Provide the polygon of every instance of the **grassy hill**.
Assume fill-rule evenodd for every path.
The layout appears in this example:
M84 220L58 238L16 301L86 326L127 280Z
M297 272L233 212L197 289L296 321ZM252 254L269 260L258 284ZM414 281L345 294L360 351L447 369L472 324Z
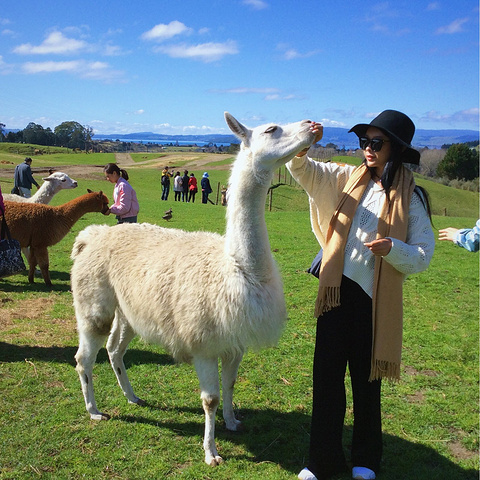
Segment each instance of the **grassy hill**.
M163 348L134 339L125 358L135 392L148 403L144 409L127 403L119 389L104 349L100 351L94 374L98 405L113 416L109 422L91 422L86 414L74 361L77 343L69 274L71 267L70 254L75 236L90 223L116 224L115 218L93 213L83 216L63 240L50 249L50 268L54 289L47 289L40 278L31 286L23 274L0 280L0 424L0 479L136 479L293 480L306 462L311 409L311 376L316 323L312 316L318 281L304 272L319 249L310 227L307 196L279 171L273 183L284 183L273 190L273 209L265 213L271 247L282 274L289 318L278 346L258 353L248 351L240 367L234 398L235 407L244 424L246 431L234 435L224 429L220 411L217 417L217 445L226 462L214 470L204 464L202 448L203 418L196 376L191 365L177 365ZM429 269L406 280L404 292L404 315L405 319L402 379L398 384L383 383L384 462L379 480L478 480L478 256L446 242L437 242L435 254ZM186 203L160 200L159 169L137 164L127 169L140 202L139 220L156 223L168 228L225 232L225 208L218 206ZM437 214L434 218L436 228L470 226L478 217L478 195L418 179L430 192L436 212L447 207L448 218ZM51 203L60 204L84 193L87 188L104 191L111 198L113 187L99 175L80 175L78 189L59 192ZM90 154L35 156L34 167L43 168L53 165L91 165ZM0 162L7 158L13 164L0 164L0 183L4 192L11 188L11 167L24 159L20 155L0 153ZM177 255L190 255L191 267L185 275L195 275L202 266L195 257L178 249L151 253L174 265ZM213 187L227 183L228 172L200 165L192 169L197 176L209 169ZM347 387L348 407L345 423L346 443L350 442L352 429L351 390ZM173 219L167 223L161 219L164 209L173 208ZM99 166L113 160L111 156L94 157ZM349 474L337 480L348 480Z

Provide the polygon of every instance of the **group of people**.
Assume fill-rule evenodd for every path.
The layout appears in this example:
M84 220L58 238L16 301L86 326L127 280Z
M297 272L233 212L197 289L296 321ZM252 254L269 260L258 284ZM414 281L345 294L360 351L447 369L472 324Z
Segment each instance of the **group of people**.
M197 179L193 173L189 174L188 170L184 170L183 177L179 171L176 172L175 176L169 171L169 167L167 165L162 172L161 180L162 194L161 199L165 201L167 200L169 195L171 178L173 177L173 188L175 201L190 202L194 203L198 188ZM206 204L210 201L208 197L212 192L208 172L204 172L201 179L202 203Z
M315 308L317 327L313 369L313 402L308 465L297 475L300 480L326 479L346 471L347 463L342 444L343 425L346 409L345 376L348 364L352 384L354 420L351 450L352 479L375 480L382 459L381 390L382 379L399 379L402 347L403 283L408 275L427 269L433 254L435 241L431 224L431 212L427 192L415 184L412 172L404 164L419 164L420 153L410 145L416 128L408 116L395 110L385 110L368 124L357 124L350 131L356 134L365 159L359 167L315 161L307 155L308 149L301 151L287 164L287 168L309 196L311 224L321 247L317 260L319 284ZM128 182L128 173L112 162L104 167L105 178L115 185L113 194L114 202L108 212L116 215L118 223L136 222L139 206L135 191ZM439 240L449 240L471 251L479 251L480 219L474 228L461 230L450 228L440 230ZM175 201L194 202L198 190L196 177L185 169L183 177L177 172L174 178ZM34 181L30 169L31 159L25 159L25 165L18 169L18 188L26 196ZM167 200L172 175L166 166L162 173L162 200ZM206 204L211 190L208 173L204 172L201 180L202 202ZM322 136L323 126L313 121L310 128L317 142Z

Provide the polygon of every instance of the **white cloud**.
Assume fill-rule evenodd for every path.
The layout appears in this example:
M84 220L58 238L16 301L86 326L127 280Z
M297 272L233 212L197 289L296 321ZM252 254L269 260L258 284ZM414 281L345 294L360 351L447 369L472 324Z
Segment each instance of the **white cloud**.
M190 34L193 30L185 25L181 22L175 20L167 24L159 24L155 26L150 30L142 34L141 38L145 40L151 40L162 41L167 40L175 36L180 35L186 35Z
M196 45L180 44L161 46L155 48L155 52L163 53L173 58L187 58L195 60L199 60L207 63L219 60L227 55L233 55L239 53L236 42L232 41L228 41L223 43L205 43Z
M136 115L141 115L145 113L144 109L140 109L138 110L137 110L133 113Z
M46 39L39 45L35 46L29 43L20 45L14 48L14 53L25 55L34 54L70 54L77 53L87 48L88 44L82 40L78 40L64 36L62 32L54 31L48 35Z
M440 5L439 2L432 2L428 4L426 10L429 11L433 11L438 10L440 9Z
M243 0L243 4L250 6L257 10L268 8L268 3L262 0Z
M284 50L284 51L282 55L285 60L292 60L300 58L308 58L318 54L321 53L321 50L313 50L306 52L302 53L293 48L288 47L283 45L279 45L277 48L280 50Z
M271 95L266 95L263 100L270 101L277 101L282 100L280 101L287 100L296 100L302 98L292 94L269 94Z
M468 109L452 113L453 114L442 114L438 112L433 110L428 112L421 117L421 121L430 121L450 124L452 125L456 125L464 123L478 124L479 120L480 110L477 106L472 108Z
M35 62L27 62L22 65L23 73L30 74L67 73L75 75L84 78L103 81L109 83L113 81L121 81L123 77L123 72L112 69L108 63L96 61L92 62L88 62L84 60L75 60L59 62L55 61Z
M450 23L449 25L443 26L437 29L435 33L438 34L454 34L459 33L464 31L463 27L465 23L467 23L469 19L467 18L460 18L462 19L457 19Z
M275 94L280 92L277 88L258 88L238 87L235 88L225 89L220 89L212 90L213 93L232 94L265 94L263 95L271 94Z

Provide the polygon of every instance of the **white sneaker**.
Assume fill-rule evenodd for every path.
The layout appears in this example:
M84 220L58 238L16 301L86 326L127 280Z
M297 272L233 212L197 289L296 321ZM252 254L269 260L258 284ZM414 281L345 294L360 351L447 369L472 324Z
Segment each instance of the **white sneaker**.
M374 471L366 467L353 467L352 472L352 478L358 480L372 480L376 479L376 476Z
M301 480L317 480L317 477L311 472L306 468L304 468L298 475L298 479Z

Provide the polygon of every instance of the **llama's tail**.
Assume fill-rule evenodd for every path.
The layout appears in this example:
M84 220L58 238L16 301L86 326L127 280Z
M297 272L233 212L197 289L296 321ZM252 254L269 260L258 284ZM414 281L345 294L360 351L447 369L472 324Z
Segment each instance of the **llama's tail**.
M89 243L89 242L101 232L110 227L106 225L90 225L80 232L76 238L72 250L70 258L74 260L80 255L83 250Z

